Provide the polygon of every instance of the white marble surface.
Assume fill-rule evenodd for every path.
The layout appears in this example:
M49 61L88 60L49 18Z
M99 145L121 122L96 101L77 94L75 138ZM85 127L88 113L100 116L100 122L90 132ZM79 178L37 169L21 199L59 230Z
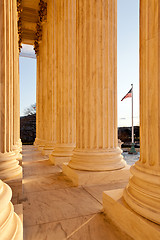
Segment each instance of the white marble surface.
M118 240L131 240L131 238L127 236L127 235L120 231L114 226L109 222L107 222L103 214L101 213L102 214L97 214L91 218L90 218L88 222L81 227L78 231L76 231L70 236L66 239L73 240Z
M88 193L80 187L81 188L71 188L55 190L36 192L31 193L27 193L26 198L28 200L23 203L24 226L28 226L50 222L82 216L96 213L101 211L102 207L100 203L96 200Z
M61 172L61 170L58 166L54 167L53 164L52 166L49 160L41 160L43 161L32 162L32 167L30 167L30 163L27 162L23 163L23 177L26 178L30 177L31 176L41 176L43 173L43 175L47 174L46 175L54 173Z
M117 234L115 229L104 219L101 213L103 207L102 204L102 192L109 189L122 187L122 183L95 186L81 187L74 187L72 182L62 173L60 167L51 165L39 152L36 152L34 146L25 146L23 153L24 154L23 161L24 172L23 183L23 208L24 230L24 240L44 240L42 239L50 240L78 239L87 240L101 240L106 239L113 240L123 239Z
M73 183L65 176L60 172L57 172L57 173L45 175L46 176L31 176L27 178L23 179L23 192L25 193L32 192L36 192L49 190L66 188L73 187Z
M71 235L73 233L89 220L93 215L89 215L87 216L74 218L60 221L42 224L31 226L25 227L24 230L24 236L25 240L39 240L43 239L50 240L63 240L67 238L67 236Z
M31 176L37 176L46 175L54 173L61 172L61 170L58 166L56 167L53 166L50 161L48 157L44 156L32 146L24 146L23 149L23 164L22 162L23 168L23 179L25 179Z
M63 240L67 239L72 240L127 240L131 239L129 238L128 238L123 234L118 231L118 230L105 220L103 214L95 214L87 216L69 219L56 222L39 225L24 228L24 234L25 240L37 240L41 239L52 240Z

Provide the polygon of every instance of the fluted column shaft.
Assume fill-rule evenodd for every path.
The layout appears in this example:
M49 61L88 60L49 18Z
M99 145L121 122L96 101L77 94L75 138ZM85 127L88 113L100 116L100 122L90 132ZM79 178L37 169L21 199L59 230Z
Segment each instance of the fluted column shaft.
M48 118L47 113L47 79L48 72L47 59L48 59L47 52L48 47L47 44L47 32L48 34L47 27L47 23L45 22L43 23L42 32L42 50L41 48L42 54L42 88L42 106L41 104L42 110L42 116L41 114L42 122L42 126L41 131L43 132L42 136L43 135L42 139L43 141L43 148L40 150L43 150L47 141L47 122Z
M13 0L2 0L0 3L0 35L1 51L0 58L1 56L0 65L0 113L1 111L0 118L0 175L1 179L8 179L20 174L21 172L21 168L18 164L15 153L12 151L13 139L13 34L13 27L12 23L15 21L13 11Z
M14 138L14 107L13 109L14 103L13 97L14 95L14 70L13 66L14 62L13 60L14 58L14 54L13 50L14 46L14 37L13 24L14 20L13 15L13 2L14 1L10 0L10 15L9 19L10 23L9 31L10 39L8 39L10 47L10 51L8 51L9 56L8 59L10 62L10 83L9 87L10 91L10 149L13 150Z
M47 4L47 21L44 27L46 28L46 43L47 49L46 54L47 58L46 60L47 64L47 68L46 95L45 102L46 100L46 122L45 127L46 139L45 146L42 152L42 154L46 155L50 155L52 152L55 144L55 140L54 135L53 126L55 122L56 113L54 108L56 95L55 87L53 85L55 80L53 77L53 1L48 1Z
M34 147L35 146L37 147L39 143L39 137L40 139L39 130L40 129L39 122L40 114L39 110L40 106L40 62L39 55L37 55L37 69L36 84L36 138L34 143Z
M20 137L20 104L19 100L20 96L19 81L19 58L18 39L18 35L17 16L17 1L15 0L13 0L13 13L14 21L12 21L13 29L13 42L12 40L13 48L13 150L16 152L18 159L21 158L21 154L19 153L22 149L22 147Z
M17 144L19 147L20 151L22 151L22 142L20 138L20 85L19 68L19 54L18 37L18 31L17 14L18 14L16 10L17 10L17 1L15 0L15 20L16 18L15 25L15 55L17 56L15 56L17 63L16 69L15 72L16 70L17 84L17 113L16 119L17 123L16 126Z
M67 1L63 0L53 0L54 7L54 11L56 14L54 17L53 30L54 28L54 47L53 51L55 50L57 54L53 57L56 58L52 61L57 64L57 95L56 93L57 101L56 100L57 107L56 130L56 145L51 158L62 157L70 157L75 146L75 121L76 117L75 113L76 103L75 95L76 85L76 0Z
M38 147L41 146L42 142L42 132L43 134L42 129L42 46L41 48L42 44L40 42L39 45L39 53L37 59L37 76L40 78L37 78L38 84L37 82L38 87L36 91L38 95L38 102L36 102L36 109L37 107L38 109L38 116L37 114L37 108L36 110L36 120L38 120L38 124L37 123L36 124L36 129L38 125L38 136L37 133L37 129L36 130L36 142Z
M140 159L131 168L131 172L133 176L130 180L128 185L124 192L124 197L129 206L135 211L152 221L160 224L160 153L159 149L160 143L160 130L159 126L160 120L160 101L159 97L160 87L160 66L159 64L160 48L159 44L160 40L159 30L160 24L160 0L141 0L140 3L140 144L141 142L140 151Z
M37 63L38 65L39 63L39 86L38 90L39 94L38 106L39 104L38 111L38 127L39 131L38 142L38 149L41 150L43 149L45 145L44 142L44 113L43 96L44 95L43 93L45 86L43 80L44 80L43 75L43 68L44 70L43 61L44 63L43 56L43 38L42 40L39 44L39 59Z
M77 98L76 147L74 154L69 164L71 168L86 170L91 170L95 171L100 170L109 170L122 168L125 164L121 155L121 151L118 147L117 130L117 1L115 0L98 1L88 0L77 1L77 82Z
M14 20L13 25L13 44L14 42L13 49L13 67L14 71L13 78L14 76L13 93L13 130L14 128L13 135L13 145L15 145L17 144L18 126L17 118L18 112L17 106L19 105L17 104L18 98L18 69L18 37L17 39L18 29L16 27L16 23ZM14 13L14 18L17 11L16 10L16 4L15 0L13 1Z

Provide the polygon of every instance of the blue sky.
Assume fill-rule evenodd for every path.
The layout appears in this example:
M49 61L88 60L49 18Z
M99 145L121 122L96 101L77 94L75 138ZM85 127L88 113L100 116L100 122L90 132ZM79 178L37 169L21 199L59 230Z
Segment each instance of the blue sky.
M118 126L131 126L131 98L128 98L121 102L122 97L130 90L132 82L134 86L133 98L134 100L134 125L139 125L139 0L117 0L117 6L117 74L118 104Z
M130 90L132 82L134 85L134 125L139 125L139 0L117 0L117 82L118 118L118 126L131 126L131 98L126 99L121 102L122 97ZM24 113L24 109L32 104L36 102L36 59L32 58L34 55L32 46L26 46L23 50L21 55L28 55L30 58L20 56L20 103L21 117Z
M20 115L23 116L25 108L29 107L30 105L35 103L36 101L36 59L34 58L31 58L33 56L34 57L33 47L31 46L25 46L22 51L22 53L20 56L19 60L20 74ZM25 55L26 56L28 52L31 53L32 53L31 57L23 57L21 55L23 55L23 52L27 53Z

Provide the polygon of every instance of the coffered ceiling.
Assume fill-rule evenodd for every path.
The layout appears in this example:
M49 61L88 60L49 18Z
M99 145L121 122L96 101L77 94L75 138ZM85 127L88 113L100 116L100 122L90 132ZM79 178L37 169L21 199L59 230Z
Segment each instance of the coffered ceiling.
M22 16L21 14L22 20L22 43L29 44L34 44L36 29L36 25L38 21L38 14L39 4L39 0L22 0Z

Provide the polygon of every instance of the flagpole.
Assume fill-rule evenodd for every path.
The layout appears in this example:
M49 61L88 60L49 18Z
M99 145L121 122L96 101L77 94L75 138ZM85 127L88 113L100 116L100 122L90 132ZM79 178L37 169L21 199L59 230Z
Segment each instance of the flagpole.
M132 145L130 151L127 153L132 154L136 154L136 151L134 145L134 131L133 118L133 84L131 84L132 89L131 87L132 91L131 89L132 93L132 98L131 102L132 106L132 114L131 112L132 116Z
M131 84L132 90L132 144L134 144L134 131L133 118L133 84Z

